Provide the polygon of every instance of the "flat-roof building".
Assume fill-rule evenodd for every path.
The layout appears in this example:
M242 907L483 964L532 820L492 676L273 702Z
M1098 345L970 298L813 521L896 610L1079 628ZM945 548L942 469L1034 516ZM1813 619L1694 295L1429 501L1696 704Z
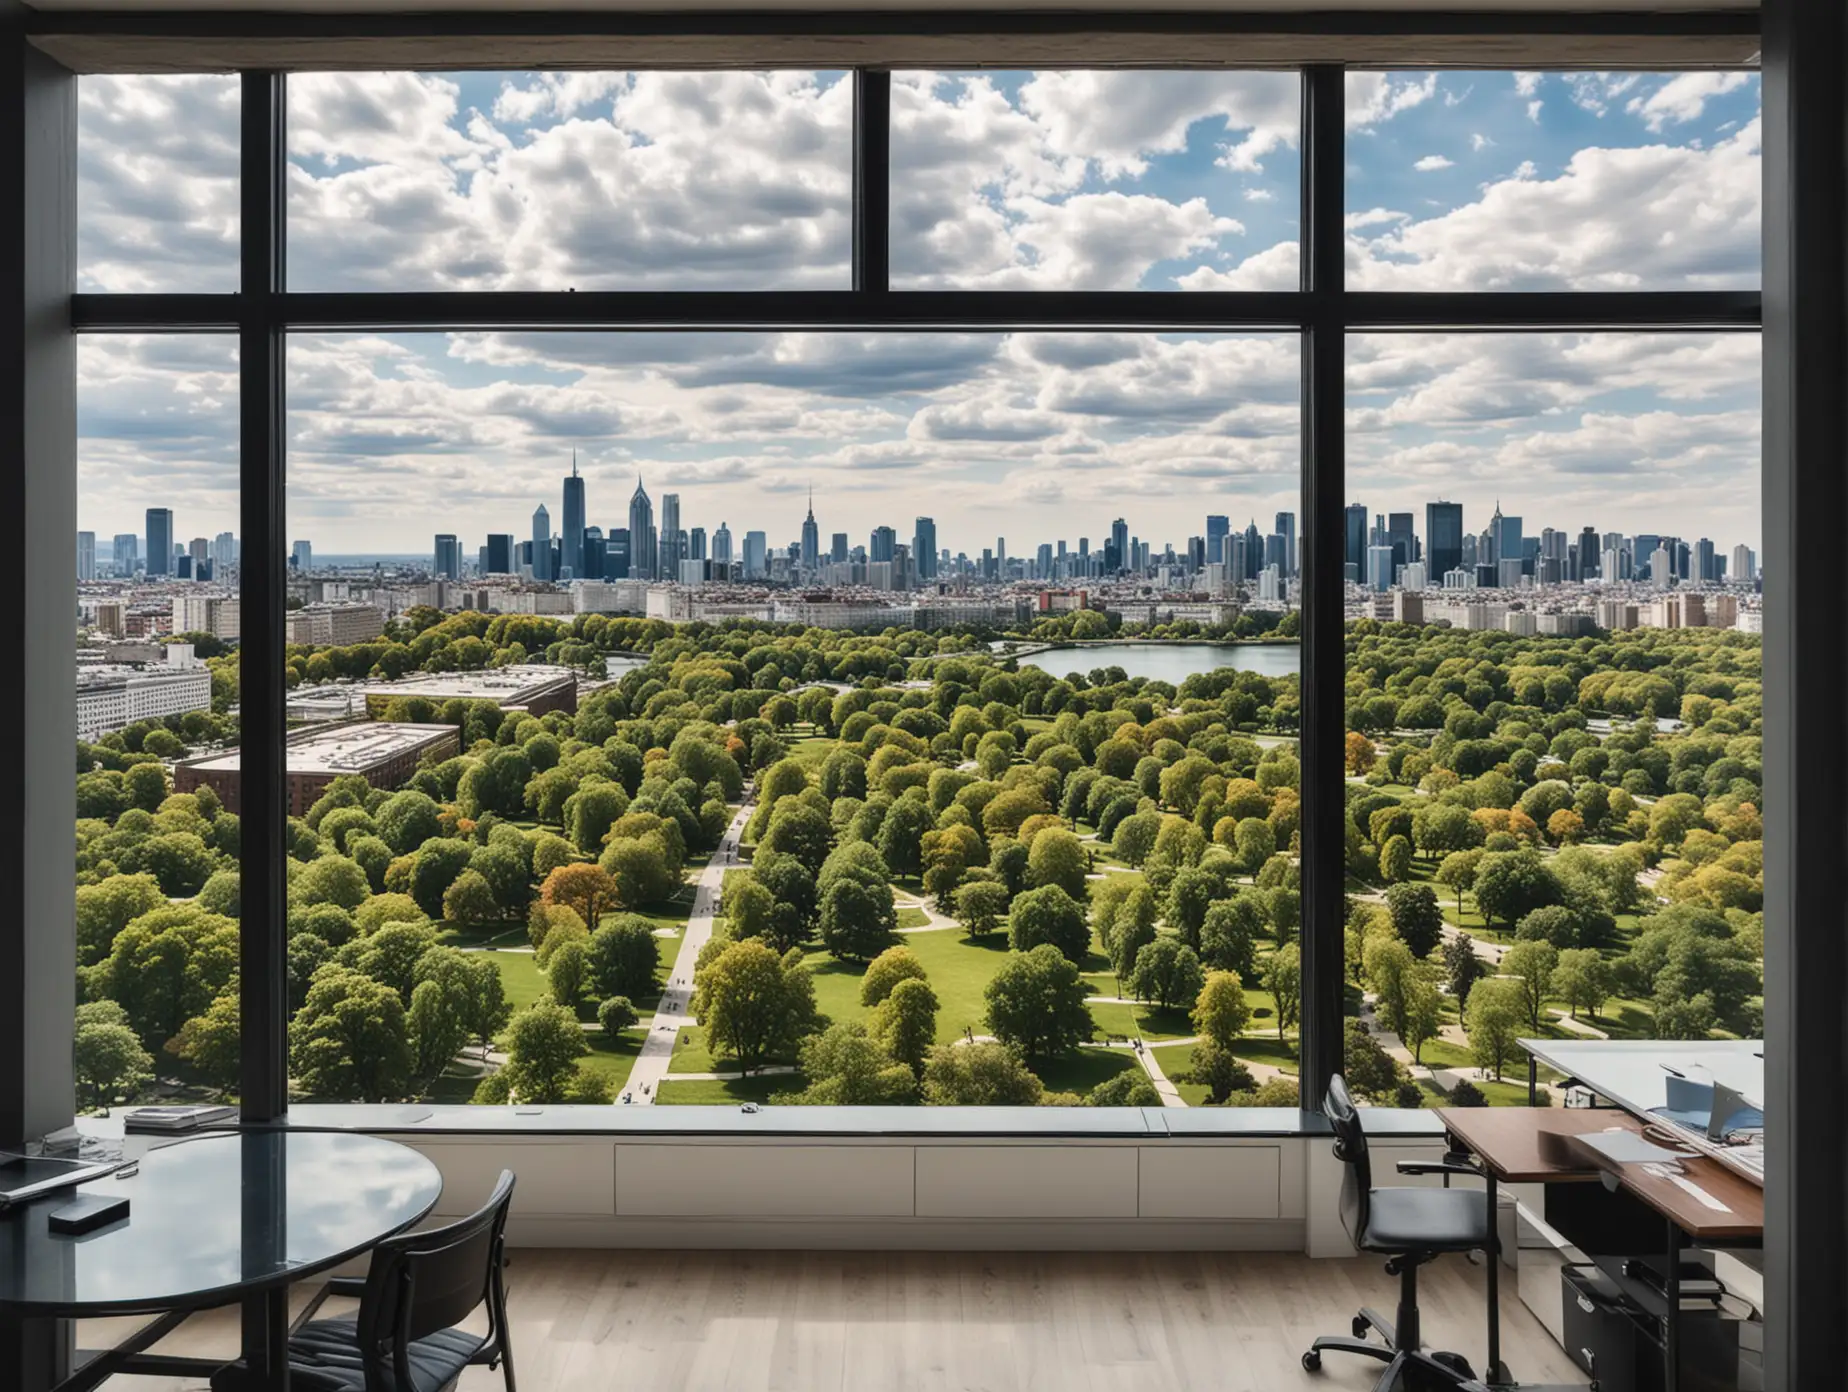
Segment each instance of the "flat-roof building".
M337 776L359 774L374 787L396 789L411 778L428 752L445 758L460 752L460 732L455 726L367 721L317 727L292 733L285 745L287 814L303 816ZM242 813L240 752L235 750L177 764L173 774L175 791L186 792L209 785L229 812Z
M325 646L341 646L373 640L383 635L384 614L376 605L365 603L338 603L334 604L312 604L287 614L287 642Z
M569 669L555 665L529 663L469 671L415 674L398 681L367 684L360 689L367 715L380 719L393 699L399 697L423 698L439 704L453 699L492 700L507 710L523 710L538 716L558 711L574 714L577 708L577 675Z
M204 665L139 667L116 664L98 664L78 669L76 680L77 739L91 741L145 719L211 709L212 677Z

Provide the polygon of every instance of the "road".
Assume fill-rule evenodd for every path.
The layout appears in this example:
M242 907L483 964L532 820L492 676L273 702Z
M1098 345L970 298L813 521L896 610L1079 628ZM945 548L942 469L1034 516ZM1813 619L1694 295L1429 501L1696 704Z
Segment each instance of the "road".
M681 1028L695 1023L689 1013L695 966L700 951L711 938L725 871L741 864L738 858L739 841L754 804L747 799L726 830L719 845L697 881L692 908L670 976L623 1094L632 1105L652 1105L662 1080L670 1070L674 1043Z

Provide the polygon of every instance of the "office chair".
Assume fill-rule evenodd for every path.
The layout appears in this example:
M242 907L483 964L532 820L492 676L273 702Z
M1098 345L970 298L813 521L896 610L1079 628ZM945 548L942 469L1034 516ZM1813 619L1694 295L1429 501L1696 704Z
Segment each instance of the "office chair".
M508 1336L504 1283L504 1230L515 1181L514 1173L504 1170L487 1202L476 1214L444 1227L400 1234L380 1242L373 1250L366 1277L331 1279L290 1327L288 1343L289 1384L300 1392L451 1392L468 1366L500 1367L507 1392L517 1392ZM359 1298L359 1309L352 1316L312 1319L329 1295ZM212 1378L213 1392L237 1392L248 1383L241 1363L230 1365ZM489 1330L483 1336L455 1327L485 1303Z
M1455 1352L1426 1352L1421 1343L1416 1268L1442 1254L1484 1251L1495 1260L1495 1238L1485 1190L1411 1187L1373 1188L1366 1137L1342 1076L1331 1078L1324 1108L1337 1136L1334 1153L1346 1165L1339 1209L1344 1227L1360 1251L1387 1254L1386 1271L1402 1279L1396 1318L1391 1321L1364 1307L1352 1321L1353 1336L1318 1336L1301 1360L1306 1371L1318 1371L1324 1351L1351 1353L1385 1362L1387 1367L1376 1385L1377 1392L1389 1392L1397 1387L1450 1389L1459 1392L1479 1386L1467 1361ZM1400 1174L1478 1174L1466 1164L1448 1160L1439 1162L1399 1161ZM1375 1343L1364 1337L1371 1329L1385 1341Z

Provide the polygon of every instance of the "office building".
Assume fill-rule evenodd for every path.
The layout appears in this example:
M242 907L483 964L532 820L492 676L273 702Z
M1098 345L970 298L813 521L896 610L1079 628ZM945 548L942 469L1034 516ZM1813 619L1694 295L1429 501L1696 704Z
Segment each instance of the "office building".
M671 579L677 575L679 562L684 557L680 510L680 496L676 493L667 493L662 496L654 573L658 578Z
M494 533L487 536L485 549L486 553L485 571L492 574L511 574L515 572L516 566L514 555L514 537L510 534Z
M721 578L726 578L723 572L728 572L733 560L733 547L732 534L727 523L722 521L711 537L711 558L715 571L722 572Z
M1755 583L1757 579L1757 571L1756 556L1752 548L1740 543L1733 548L1729 574L1734 582L1748 584Z
M528 663L470 671L416 674L397 681L369 683L358 688L366 712L373 718L383 718L393 699L401 697L422 698L439 705L452 699L493 701L505 711L522 711L537 716L558 712L575 713L577 709L577 677L568 669L544 663Z
M129 665L112 663L80 668L76 675L76 738L92 742L139 721L211 710L212 678L209 669L191 658L191 645L179 644L169 650L166 664Z
M1208 514L1205 520L1204 563L1223 563L1226 539L1230 533L1229 519L1226 515Z
M571 475L563 480L562 534L560 539L561 569L571 577L582 578L586 575L583 554L583 539L586 526L585 493L584 479L579 475L576 452L573 450Z
M1294 577L1299 572L1295 513L1290 511L1279 511L1275 519L1275 532L1283 541L1282 573L1286 579Z
M531 576L536 581L545 582L554 579L551 565L553 552L551 527L549 513L544 504L539 504L532 516L530 562Z
M1693 577L1701 582L1716 583L1720 580L1721 560L1716 554L1714 543L1709 538L1701 537L1695 544L1693 550Z
M377 788L397 789L415 774L427 756L440 759L460 753L460 731L457 726L400 722L368 721L314 726L291 734L285 747L286 808L290 816L304 816L337 776L358 775ZM228 812L242 815L240 752L236 750L178 763L174 769L175 792L191 792L209 786Z
M912 554L916 562L918 580L923 583L934 581L938 574L938 549L936 524L932 517L920 516L915 519L912 543ZM845 541L844 534L839 539Z
M235 640L241 636L241 601L235 594L176 594L172 600L172 629L174 633L206 633L222 640Z
M1463 550L1465 535L1462 504L1439 500L1427 503L1424 548L1429 574L1440 578L1466 565Z
M583 570L575 579L598 580L605 578L608 564L608 542L599 526L589 526L584 529L581 555Z
M629 505L628 520L627 576L640 579L653 579L656 574L656 538L653 508L638 473L637 485Z
M889 526L880 526L873 529L870 542L868 558L870 563L887 563L892 560L896 539L895 529Z
M838 564L848 561L850 544L848 532L837 532L832 534L830 554L832 563Z
M444 533L434 537L434 562L432 574L437 578L455 580L461 577L461 553L457 535Z
M766 532L752 529L745 534L742 557L744 577L747 581L763 579L769 574L767 542Z
M1107 546L1107 565L1116 570L1129 570L1133 565L1133 558L1129 551L1129 535L1126 520L1118 517L1111 524L1110 536Z
M1369 542L1366 507L1362 504L1351 503L1344 509L1343 567L1351 567L1351 577L1358 582L1364 579L1366 570L1366 552Z
M1386 544L1393 548L1395 567L1402 567L1418 558L1417 547L1413 526L1413 514L1405 512L1387 514Z
M91 582L97 578L96 559L96 537L94 531L78 531L76 542L76 577L79 582Z
M173 575L173 512L165 508L150 508L146 510L145 544L146 572L150 578Z
M307 605L286 615L286 636L289 643L322 646L344 646L355 643L368 642L381 636L383 632L384 612L376 605L364 603L325 603Z
M801 528L799 566L803 573L812 574L818 569L820 562L819 532L813 509L813 495L812 487L809 491L807 512Z
M687 544L684 559L703 561L707 559L707 535L704 527L693 527L687 533Z
M112 549L112 568L115 575L119 577L133 576L138 567L140 537L135 534L119 533L114 535Z
M215 536L212 543L211 556L215 574L222 575L238 564L238 548L234 532L224 531Z
M292 543L289 565L299 572L305 573L312 569L312 543L308 540L297 540Z
M1382 543L1369 546L1367 553L1367 588L1377 593L1385 593L1391 589L1393 581L1393 552L1390 545ZM1276 561L1267 559L1267 566L1274 566ZM1281 542L1280 537L1271 539Z
M1651 584L1658 589L1671 587L1675 580L1675 569L1672 555L1665 545L1659 545L1650 553L1648 578Z

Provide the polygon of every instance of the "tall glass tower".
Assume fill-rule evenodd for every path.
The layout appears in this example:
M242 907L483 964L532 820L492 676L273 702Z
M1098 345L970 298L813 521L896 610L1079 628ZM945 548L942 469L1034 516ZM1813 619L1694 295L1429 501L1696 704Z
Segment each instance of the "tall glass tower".
M679 494L668 493L663 496L659 533L656 548L654 571L657 579L678 580L679 562L683 559Z
M818 569L820 554L818 526L813 511L812 487L809 493L808 511L801 530L799 566L804 573L812 573Z
M912 552L918 578L922 581L934 580L938 573L938 552L936 527L933 517L920 516L915 519Z
M553 578L551 570L552 550L551 530L548 510L542 503L533 514L532 529L532 576L535 581L548 581Z
M638 473L637 487L629 503L629 576L638 579L654 579L656 572L655 530L652 505Z
M151 508L146 510L146 533L145 564L146 572L150 577L171 574L173 567L173 512L166 508Z
M575 449L572 458L572 474L564 480L561 551L562 566L574 577L582 577L585 573L582 549L586 520L584 480L578 474Z
M1446 574L1461 567L1464 535L1463 508L1461 504L1443 501L1427 503L1426 514L1425 543L1428 579L1432 584L1440 586Z

